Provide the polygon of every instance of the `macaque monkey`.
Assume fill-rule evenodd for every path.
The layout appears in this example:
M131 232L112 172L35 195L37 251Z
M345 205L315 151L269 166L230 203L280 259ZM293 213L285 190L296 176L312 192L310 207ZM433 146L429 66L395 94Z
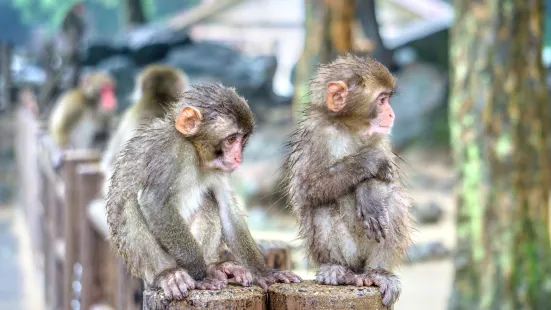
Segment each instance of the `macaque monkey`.
M97 146L94 143L95 135L100 131L105 129L105 124L116 107L117 101L114 93L116 85L114 79L108 74L101 72L94 72L85 76L80 83L79 87L69 90L58 99L49 118L49 130L53 139L60 148L70 147L88 148Z
M259 249L252 237L238 207L229 178L230 173L240 165L244 146L253 129L253 118L247 102L232 89L216 84L198 85L184 93L182 98L174 105L164 118L155 120L137 129L116 160L107 195L107 219L111 240L133 274L144 279L148 286L162 288L166 299L182 299L190 289L219 289L225 287L230 277L246 287L256 283L266 290L268 285L277 282L298 282L302 280L292 272L269 270ZM219 257L221 246L227 246L236 260L221 261Z
M188 87L189 83L187 76L181 70L165 65L150 65L144 69L142 73L138 75L133 98L134 104L126 110L114 134L110 139L106 150L102 158L102 167L105 174L105 179L103 191L103 197L107 194L108 181L110 178L113 166L116 158L125 144L133 135L136 128L150 121L155 118L163 117L170 107Z
M319 266L316 277L319 283L332 285L378 286L385 305L392 305L397 299L401 291L400 280L390 271L400 263L410 242L410 202L399 181L388 135L393 125L394 113L390 105L390 98L395 87L395 79L383 65L372 58L364 58L348 55L340 57L330 64L322 66L310 84L311 102L306 109L304 118L292 136L289 145L290 151L285 165L289 199L299 220L300 236L304 239L310 259Z

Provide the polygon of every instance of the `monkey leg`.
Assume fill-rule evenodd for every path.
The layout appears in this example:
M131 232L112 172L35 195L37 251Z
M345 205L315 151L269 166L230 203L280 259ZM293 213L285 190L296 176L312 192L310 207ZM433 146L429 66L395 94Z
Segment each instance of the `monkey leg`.
M175 259L163 250L148 228L143 218L137 209L130 206L125 208L126 220L122 230L125 234L124 239L125 240L120 249L126 262L133 274L142 278L146 283L149 286L162 288L166 299L180 299L187 295L189 289L195 289L195 282L185 269L178 267Z
M207 195L203 201L201 209L193 223L192 229L196 231L197 238L202 246L204 258L208 266L208 275L214 282L218 282L226 284L228 279L232 278L237 282L244 286L248 286L252 285L253 277L250 271L233 259L233 253L230 252L226 260L221 260L221 253L224 248L224 244L222 240L222 228L220 216L217 210L216 202L212 196Z
M354 197L350 197L349 201L345 201L348 212L341 212L340 207L336 205L325 206L309 210L307 214L301 217L301 231L306 242L310 259L319 266L316 276L317 281L322 284L333 285L353 285L362 286L372 284L363 274L365 258L362 243L367 243L368 241L360 221L356 217Z
M394 190L389 200L389 213L390 219L389 231L386 238L379 243L372 243L368 249L365 271L365 276L373 281L374 285L378 286L380 291L383 296L383 303L388 306L392 304L399 298L401 291L401 284L399 279L395 274L391 272L402 260L410 241L410 231L411 227L409 209L409 201L403 196L401 190Z

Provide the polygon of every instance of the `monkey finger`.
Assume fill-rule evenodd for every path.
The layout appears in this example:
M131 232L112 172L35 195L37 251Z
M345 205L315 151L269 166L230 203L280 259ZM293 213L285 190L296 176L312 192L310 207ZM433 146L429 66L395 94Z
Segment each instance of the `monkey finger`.
M282 273L277 273L273 276L279 281L277 282L290 283L290 281L287 277L287 276Z
M177 285L175 277L171 276L168 281L168 286L171 291L173 299L180 300L183 298L183 294L180 290L179 286ZM187 294L187 290L185 290L186 292Z
M169 287L167 282L165 281L161 281L161 287L163 291L164 295L164 299L169 301L173 299L173 297L171 289Z
M222 281L226 281L227 283L228 277L226 273L222 271L217 269L218 270L212 270L210 273L211 277Z
M302 281L302 279L301 277L297 275L292 272L284 271L280 272L288 279L293 282L295 282L297 283Z
M373 219L371 219L371 224L373 228L375 239L378 242L376 243L380 243L381 239L381 232L380 234L381 229L377 221Z
M368 219L363 222L364 226L365 231L366 229L367 238L371 240L372 239L374 238L371 225L370 224L369 219Z
M374 284L372 279L369 277L365 276L363 279L363 284L366 286L372 286Z
M363 286L363 281L361 277L359 276L354 275L346 284L357 286Z
M195 288L195 280L186 272L181 272L181 275L184 281L184 282L188 288L193 289Z
M181 288L184 287L186 288L186 293L188 287L192 289L196 288L195 287L195 284L193 280L190 276L186 274L188 273L181 272L183 273L177 272L174 276L177 286ZM186 281L186 276L190 278L192 280L190 281Z
M263 278L259 278L261 279L257 279L256 283L260 286L266 293L268 289L268 284L266 282Z
M387 293L382 294L383 296L383 304L386 306L390 306L391 302L392 304L393 297L392 293L389 291L385 292Z

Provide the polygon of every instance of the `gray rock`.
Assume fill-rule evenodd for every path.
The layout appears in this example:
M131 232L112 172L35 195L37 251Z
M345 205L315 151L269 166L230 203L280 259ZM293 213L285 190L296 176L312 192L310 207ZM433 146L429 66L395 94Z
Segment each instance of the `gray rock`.
M269 57L263 56L253 57L242 54L235 50L220 44L201 42L173 49L168 54L165 63L179 68L185 71L190 77L192 83L217 81L227 86L235 87L239 93L251 101L250 98L257 94L266 85L271 85L276 61L275 57Z
M399 72L396 75L398 81L397 92L391 102L396 115L394 126L392 133L392 141L396 147L401 147L422 133L426 125L431 123L428 117L432 111L446 103L445 93L447 86L447 76L432 65L421 63L416 63L405 67Z
M405 262L408 263L413 263L433 260L437 260L445 258L450 255L450 250L444 246L441 242L429 242L417 244L414 244L408 248L407 255Z
M431 224L436 223L442 219L444 213L442 208L438 204L431 200L425 207L420 208L414 205L412 209L412 212L416 220L420 224Z

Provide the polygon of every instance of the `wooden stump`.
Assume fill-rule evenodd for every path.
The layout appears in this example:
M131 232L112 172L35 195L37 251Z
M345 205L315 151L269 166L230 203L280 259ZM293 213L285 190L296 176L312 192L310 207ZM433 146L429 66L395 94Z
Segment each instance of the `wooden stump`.
M280 270L291 270L291 253L290 248L287 243L280 241L275 241L259 240L256 242L259 247L265 259L266 263L269 268Z
M222 290L191 290L188 297L180 301L174 301L165 306L162 301L163 295L162 291L154 290L144 290L144 299L143 310L156 310L165 309L170 310L207 309L264 310L266 302L266 295L261 288L257 286L246 287L230 284Z
M383 305L380 293L376 287L335 286L317 284L312 281L304 281L297 284L286 284L280 283L271 285L269 289L269 310L289 310L308 309L333 310L344 309L348 310L352 309L373 310L388 310L391 309Z

